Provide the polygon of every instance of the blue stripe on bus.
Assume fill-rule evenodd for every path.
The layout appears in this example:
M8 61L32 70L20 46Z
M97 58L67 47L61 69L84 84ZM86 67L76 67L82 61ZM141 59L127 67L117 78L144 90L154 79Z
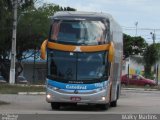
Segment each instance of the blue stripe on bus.
M47 85L49 85L53 87L56 87L60 89L73 90L91 90L100 88L104 88L104 87L108 86L108 81L100 82L100 83L86 84L73 84L63 83L48 79L47 81Z

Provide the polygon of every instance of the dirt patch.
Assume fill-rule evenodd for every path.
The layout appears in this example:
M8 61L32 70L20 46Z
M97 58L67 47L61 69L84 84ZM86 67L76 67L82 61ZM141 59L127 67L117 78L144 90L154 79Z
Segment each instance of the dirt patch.
M3 105L10 104L10 103L2 101L0 101L0 105Z

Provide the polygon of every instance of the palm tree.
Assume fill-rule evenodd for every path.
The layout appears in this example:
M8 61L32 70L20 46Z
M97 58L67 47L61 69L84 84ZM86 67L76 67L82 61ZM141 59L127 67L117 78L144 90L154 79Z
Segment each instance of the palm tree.
M152 45L148 46L143 55L144 59L144 63L146 64L144 64L145 70L145 76L150 76L151 74L151 67L157 63L160 59L160 44L150 44Z

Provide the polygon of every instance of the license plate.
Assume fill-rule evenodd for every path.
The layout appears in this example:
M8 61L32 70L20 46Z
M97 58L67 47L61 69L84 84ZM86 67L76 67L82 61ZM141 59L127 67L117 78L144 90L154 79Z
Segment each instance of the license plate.
M80 101L81 99L81 97L70 97L71 101Z

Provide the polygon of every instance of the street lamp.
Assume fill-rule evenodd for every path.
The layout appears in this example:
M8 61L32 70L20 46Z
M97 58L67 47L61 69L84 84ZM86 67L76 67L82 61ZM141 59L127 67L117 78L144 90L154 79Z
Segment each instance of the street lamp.
M156 36L155 33L155 29L154 32L150 32L150 33L152 36L153 43L155 43Z
M138 21L136 21L135 24L136 28L136 32L135 36L137 36L137 31Z

